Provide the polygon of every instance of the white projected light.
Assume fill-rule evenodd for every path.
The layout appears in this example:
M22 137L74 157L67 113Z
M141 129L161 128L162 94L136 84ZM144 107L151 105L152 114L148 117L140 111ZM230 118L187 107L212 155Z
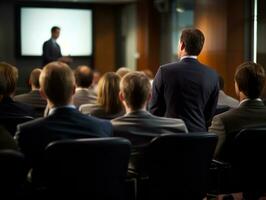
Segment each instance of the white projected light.
M53 26L57 26L61 28L60 36L57 41L61 48L61 51L64 56L88 56L92 55L92 14L91 10L79 9L57 8L46 8L22 7L21 10L20 22L21 26L21 52L22 56L42 56L42 46L44 42L51 38L51 29Z

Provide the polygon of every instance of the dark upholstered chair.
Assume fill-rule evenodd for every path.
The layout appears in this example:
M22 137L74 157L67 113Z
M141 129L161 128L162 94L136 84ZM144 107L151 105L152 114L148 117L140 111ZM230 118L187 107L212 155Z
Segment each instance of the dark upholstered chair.
M266 178L266 128L248 128L240 131L236 136L233 141L230 142L225 150L228 153L223 156L223 160L227 162L227 165L225 163L221 163L217 170L219 170L219 175L218 190L217 188L218 193L223 193L244 192L245 199L257 199L258 197L266 192L265 182ZM226 169L223 166L227 166Z
M34 172L42 178L43 184L47 190L47 194L56 197L73 197L76 199L111 199L118 200L123 199L125 183L125 181L127 174L128 161L130 156L131 144L128 140L120 138L96 138L92 139L76 139L52 142L48 145L45 151L43 164L41 165L43 169L36 169L40 171Z
M209 133L191 133L187 134L164 134L152 140L148 147L146 148L143 161L145 164L145 174L148 179L144 185L138 188L145 191L139 191L142 196L138 199L164 200L165 199L169 200L174 199L201 199L206 195L207 189L207 181L209 169L217 141L217 136ZM145 187L147 188L140 188Z
M24 185L26 181L27 171L26 163L23 154L19 152L13 150L9 150L8 149L4 150L0 150L0 193L1 199L12 199L16 197L21 197L23 192Z
M24 123L28 121L32 120L35 118L28 116L17 116L13 115L15 116L10 116L6 117L8 116L1 117L0 115L0 124L13 136L15 135L17 126L19 124Z

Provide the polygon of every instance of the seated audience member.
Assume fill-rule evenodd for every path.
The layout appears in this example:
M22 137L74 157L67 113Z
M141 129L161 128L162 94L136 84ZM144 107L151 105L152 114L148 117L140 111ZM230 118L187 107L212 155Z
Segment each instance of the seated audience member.
M73 104L73 95L75 91L75 80L73 72L67 64L60 62L51 62L44 67L40 76L40 91L47 99L49 109L49 113L47 117L41 118L22 124L17 127L17 132L15 137L21 150L32 165L37 164L45 148L50 142L58 140L83 138L100 137L107 137L112 135L112 127L110 122L92 117L84 115L77 110Z
M74 72L75 77L76 81L76 85L77 87L75 93L73 97L74 104L78 109L80 105L85 104L92 104L96 102L96 94L93 89L90 88L91 85L93 80L93 70L87 66L83 65L84 66L79 66Z
M238 97L239 97L240 103L239 107L215 116L209 129L209 131L218 135L218 142L215 154L216 158L224 160L224 153L223 148L230 142L239 131L247 127L266 126L266 108L262 101L259 97L264 86L265 80L265 73L263 67L255 63L251 62L245 62L239 66L236 70L235 75L235 90Z
M122 77L124 76L128 73L132 71L130 68L124 67L120 67L116 72L116 74L120 76L120 78L124 78Z
M231 108L235 108L239 106L239 101L231 97L224 92L224 81L222 77L220 75L219 78L219 87L220 87L218 99L218 106L223 106L221 105L229 106Z
M119 88L120 78L116 73L112 72L109 72L104 74L102 78L100 79L98 87L98 93L97 100L96 104L87 104L81 105L79 110L83 113L106 119L111 119L115 118L124 114L124 110L122 104L119 100L118 95L119 97Z
M39 90L40 90L39 78L41 71L41 69L37 68L35 68L31 73L30 75L29 84L31 87L31 91L25 94L22 94L14 96L13 100L19 102L27 104L33 107L38 115L39 117L43 116L44 111L47 104L47 103L46 99L42 97Z
M33 109L31 106L18 102L13 101L12 97L15 92L17 79L18 79L18 72L16 68L16 67L4 62L0 62L0 118L11 117L17 117L28 116L35 117L35 114Z
M14 139L11 135L4 127L0 126L0 150L7 149L18 150L18 147Z
M148 78L144 73L140 72L130 72L122 78L120 85L120 90L119 97L124 106L126 111L125 115L114 119L111 121L114 129L114 136L119 136L128 138L132 143L134 145L142 145L150 141L151 138L163 133L170 133L187 132L186 126L182 119L167 118L155 116L146 111L146 106L151 97L151 86L150 82ZM150 136L147 138L144 136L146 135Z
M91 84L90 89L94 91L96 95L97 93L98 95L98 83L101 77L101 73L99 71L95 70L94 70L93 74L93 78L92 85Z

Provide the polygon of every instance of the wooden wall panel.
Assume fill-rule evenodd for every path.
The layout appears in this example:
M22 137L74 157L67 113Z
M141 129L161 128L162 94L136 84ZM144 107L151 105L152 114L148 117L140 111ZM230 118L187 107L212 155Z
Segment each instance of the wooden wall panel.
M212 0L200 1L202 0L196 0L195 21L195 26L200 29L204 32L206 41L202 52L200 56L199 55L199 60L208 65L212 67L224 78L225 82L225 91L232 96L235 96L234 85L234 74L236 67L244 61L244 2L240 0L231 1L227 0L214 1Z
M160 63L160 15L154 6L154 2L151 0L139 0L137 3L137 50L139 54L139 57L137 61L137 70L142 70L148 68L154 73L156 73Z
M94 8L94 36L95 40L94 49L94 65L95 69L96 69L102 73L104 73L110 71L115 71L115 21L114 8L113 10L111 6L107 6L101 5L99 6Z

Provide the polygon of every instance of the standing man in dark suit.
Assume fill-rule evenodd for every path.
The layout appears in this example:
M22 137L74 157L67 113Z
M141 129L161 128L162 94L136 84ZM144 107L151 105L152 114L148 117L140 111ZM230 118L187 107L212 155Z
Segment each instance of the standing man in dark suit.
M48 144L53 141L67 139L87 138L96 137L108 137L112 135L112 127L110 122L81 114L75 107L73 104L73 95L75 91L75 80L73 72L67 64L60 62L52 62L45 66L40 75L40 88L41 94L47 98L49 110L48 116L44 118L40 118L27 123L22 124L17 127L17 132L15 137L21 150L32 165L37 164L39 159L41 159L43 151Z
M200 63L197 58L201 51L205 40L202 32L197 29L183 29L179 42L178 49L178 54L180 61L164 65L160 67L153 82L152 97L150 105L150 112L155 115L176 118L181 118L187 126L189 132L200 132L207 131L207 123L212 117L215 112L219 91L218 76L216 72L208 67Z
M249 62L245 62L239 66L236 70L235 77L235 90L238 97L239 97L240 103L239 107L228 111L224 113L214 116L209 132L215 133L219 137L215 155L216 159L225 159L224 157L227 152L223 151L225 146L232 141L238 132L242 129L252 127L261 126L265 127L266 121L266 107L263 103L261 99L259 98L264 86L265 82L265 73L263 67L255 63Z
M56 41L60 35L60 28L56 26L55 26L51 28L51 38L45 42L44 41L43 48L43 66L53 61L60 61L68 63L72 61L69 57L63 57L61 51L61 49L59 45Z

